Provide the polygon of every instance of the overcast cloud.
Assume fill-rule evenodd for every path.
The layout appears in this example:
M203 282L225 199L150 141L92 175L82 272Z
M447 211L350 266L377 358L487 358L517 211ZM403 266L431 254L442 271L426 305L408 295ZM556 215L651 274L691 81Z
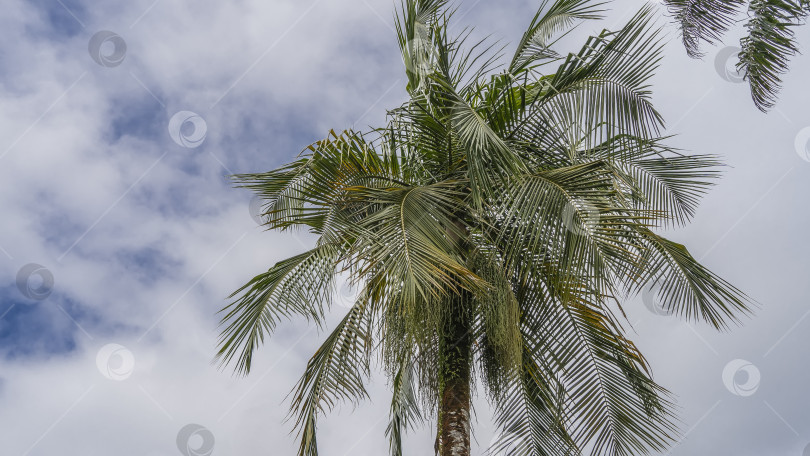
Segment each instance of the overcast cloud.
M267 170L291 160L303 147L335 130L381 124L386 110L405 100L404 69L396 47L391 0L286 0L93 2L81 0L4 0L0 23L0 393L0 452L4 455L179 456L178 439L215 455L294 454L298 444L284 420L289 403L284 400L324 335L298 319L282 327L264 347L249 378L237 378L211 364L217 335L217 316L228 294L256 273L313 243L307 235L264 233L249 214L250 194L229 188L226 174ZM763 305L754 318L725 335L657 314L638 297L626 305L637 343L651 360L657 380L678 395L685 438L670 454L810 456L810 337L808 211L810 176L810 56L796 56L776 109L764 116L753 107L746 88L714 58L725 46L708 48L704 61L688 59L670 23L664 61L654 80L654 101L666 120L673 144L696 153L720 153L730 165L689 226L668 234ZM371 401L354 410L349 405L321 420L319 443L323 455L387 454L385 431L388 399L384 377L374 376ZM461 0L455 26L476 25L477 32L513 44L540 2L533 0L483 1ZM625 0L611 2L608 21L584 24L566 41L579 46L585 35L628 19L640 4ZM475 454L481 454L495 432L486 403L478 397ZM409 436L407 455L429 454L433 438L430 426ZM807 26L798 33L803 50L810 39ZM725 41L736 44L734 31Z

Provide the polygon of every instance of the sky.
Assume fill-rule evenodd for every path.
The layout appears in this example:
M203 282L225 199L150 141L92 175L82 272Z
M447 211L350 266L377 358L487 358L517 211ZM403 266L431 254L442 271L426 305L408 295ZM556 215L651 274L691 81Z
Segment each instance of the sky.
M396 46L392 0L284 0L91 2L80 0L5 0L0 22L0 430L3 455L131 456L293 454L298 446L287 415L287 396L325 334L297 319L281 326L258 354L251 375L243 379L213 365L219 311L232 291L279 260L308 248L315 240L307 234L264 232L254 219L250 193L229 187L228 174L268 170L292 160L303 148L334 130L382 125L386 111L405 100L405 70ZM765 115L756 110L733 68L737 28L700 60L687 58L671 20L662 16L667 41L663 61L652 82L654 103L666 119L672 145L697 153L719 154L727 164L723 179L708 193L690 226L667 233L710 268L742 289L760 304L755 316L724 334L662 314L652 300L639 296L625 302L632 337L650 361L657 381L677 395L683 436L668 454L769 455L810 456L810 339L808 205L810 182L810 55L793 58L777 107ZM347 404L320 420L319 443L322 455L387 454L386 426L388 397L385 378L375 374L370 381L371 399L356 408ZM476 26L475 34L514 44L540 3L535 0L461 0L453 27ZM636 1L616 0L605 21L585 23L563 43L581 44L587 35L622 24L641 6ZM473 454L481 454L496 434L485 399L476 397ZM433 445L430 425L407 435L406 455L428 454ZM796 35L802 49L810 40L807 26ZM333 324L347 308L338 304L329 315Z

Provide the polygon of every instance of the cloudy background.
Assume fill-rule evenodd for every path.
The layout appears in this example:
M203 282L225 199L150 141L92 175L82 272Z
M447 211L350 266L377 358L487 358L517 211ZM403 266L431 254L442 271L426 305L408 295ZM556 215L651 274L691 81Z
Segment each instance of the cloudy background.
M178 439L211 455L294 454L298 444L284 420L289 403L284 400L324 335L297 320L281 327L261 352L250 377L238 378L211 365L217 334L216 314L227 295L253 275L313 243L306 235L264 233L251 217L249 193L228 188L225 174L268 170L290 160L306 145L325 136L329 130L381 124L386 110L405 98L404 70L395 43L392 0L286 0L93 2L78 0L4 0L0 24L0 417L0 452L5 455L179 456ZM664 61L654 80L654 99L677 146L699 153L720 153L729 165L724 178L705 200L692 225L669 234L687 245L695 256L763 304L756 317L725 335L659 315L639 297L626 304L637 342L653 364L657 380L678 395L685 438L670 454L810 455L810 341L808 205L810 190L810 103L810 57L795 57L777 108L766 116L758 112L720 52L724 47L708 48L705 60L688 60L670 23ZM322 455L386 454L386 380L376 375L371 384L372 400L354 411L349 405L321 420L319 438ZM475 25L479 34L514 43L539 4L538 0L462 1L455 25ZM580 44L585 35L628 19L639 3L616 0L607 21L583 24L569 41ZM481 454L495 433L487 405L478 397L475 454ZM432 447L431 426L409 435L407 455L428 454ZM103 30L121 36L118 49L110 39L92 57L87 47L104 39ZM810 43L807 26L799 32L799 43Z

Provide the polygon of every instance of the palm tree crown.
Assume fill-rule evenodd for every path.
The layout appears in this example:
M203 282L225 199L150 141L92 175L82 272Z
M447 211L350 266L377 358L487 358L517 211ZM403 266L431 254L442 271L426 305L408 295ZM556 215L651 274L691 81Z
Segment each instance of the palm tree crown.
M651 104L648 82L661 57L658 30L651 27L651 10L645 7L621 29L591 36L579 52L560 56L552 46L579 21L599 18L603 4L588 0L559 0L543 2L508 63L499 67L501 51L480 41L467 46L469 31L456 38L447 29L453 13L444 0L405 0L397 16L397 34L408 77L408 101L390 112L385 126L365 133L343 131L309 146L298 160L267 173L235 175L236 182L262 196L267 229L305 228L319 237L314 248L276 264L237 290L224 313L219 358L244 374L250 370L253 353L283 318L299 314L321 325L334 294L336 275L346 274L362 289L355 303L311 359L294 392L291 413L301 437L300 455L317 456L316 419L341 401L358 401L367 395L363 384L376 360L390 379L392 395L388 433L392 455L401 455L403 433L433 416L437 427L437 453L469 455L470 393L480 388L491 402L504 435L494 446L511 454L574 455L588 448L593 455L627 455L665 449L676 436L669 393L653 381L643 356L624 334L622 303L645 287L651 287L668 311L691 321L702 320L721 330L747 311L747 300L742 293L698 263L683 246L659 236L654 230L686 224L718 170L715 157L684 154L663 145L661 117Z

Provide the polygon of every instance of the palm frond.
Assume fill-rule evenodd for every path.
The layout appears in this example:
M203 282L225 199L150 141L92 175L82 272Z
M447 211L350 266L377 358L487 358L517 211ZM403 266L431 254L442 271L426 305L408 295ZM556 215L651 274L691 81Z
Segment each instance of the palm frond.
M389 423L385 433L389 438L390 456L402 456L402 442L404 434L409 428L423 420L420 411L414 383L413 361L408 357L403 359L398 370L393 379L392 386L392 397Z
M518 45L509 68L510 73L517 74L537 60L557 57L557 53L552 50L550 40L557 34L568 29L578 21L590 19L601 19L606 2L599 2L591 0L562 0L551 3L550 0L544 0Z
M447 0L418 0L414 1L403 1L401 11L397 12L395 25L400 49L406 68L406 73L409 81L408 86L409 90L415 90L422 86L424 79L433 71L436 64L434 23L439 15L447 5Z
M632 246L616 234L641 222L628 210L611 202L615 195L611 170L600 161L587 164L555 169L516 179L505 189L499 206L502 212L496 214L496 220L489 223L495 228L490 236L493 244L499 247L505 263L512 270L535 257L554 259L565 275L594 277L603 289L608 286L610 276L624 276L622 271L639 262Z
M452 116L450 120L462 146L467 150L467 164L469 168L469 177L473 204L479 208L484 200L493 196L493 191L498 182L511 175L524 173L527 169L520 156L503 141L480 114L464 100L457 96L452 102Z
M519 327L520 309L508 276L508 269L493 255L482 252L472 259L473 270L492 287L486 293L474 296L473 303L476 308L475 312L478 317L476 336L482 347L482 370L491 392L497 395L502 385L507 383L521 364L522 341Z
M734 22L735 17L746 4L746 0L665 0L668 9L680 26L683 43L690 57L703 57L700 48L701 41L710 44L714 44L720 40L722 36Z
M346 187L367 184L374 181L397 182L397 175L392 168L395 164L385 159L358 133L348 130L339 135L331 130L329 137L310 145L300 159L290 164L266 173L250 174L239 174L232 177L239 187L250 189L263 199L263 218L268 229L283 229L305 225L318 234L323 232L324 224L332 207L338 203Z
M646 5L617 32L604 31L599 35L591 37L577 54L570 54L560 66L557 72L547 80L547 88L539 94L533 104L535 108L527 113L533 118L528 122L529 129L521 135L522 139L530 140L544 136L542 128L555 124L574 129L573 133L578 138L603 140L613 134L624 133L647 137L656 134L663 125L662 116L652 107L648 82L661 59L660 29L651 29L652 8Z
M486 284L466 267L460 260L460 246L457 239L464 236L463 227L458 227L453 221L454 214L466 207L458 190L458 182L446 181L424 186L379 188L365 187L354 187L349 190L350 202L371 208L363 218L345 229L353 234L355 241L351 249L361 266L360 275L375 270L385 271L389 281L400 285L402 290L400 295L404 302L413 303L443 295L448 289L457 290L462 289L477 290L486 289Z
M508 456L529 455L544 456L575 456L581 454L580 450L567 432L564 414L565 392L562 385L556 378L547 376L551 370L548 366L541 368L531 347L538 347L532 333L524 333L527 338L524 345L521 369L497 403L496 423L502 431L498 439L493 442L489 449L489 454Z
M295 315L300 315L320 325L324 314L324 307L329 303L335 270L341 253L339 246L324 243L308 251L277 263L266 272L258 275L231 295L230 298L242 294L239 298L219 312L225 313L221 321L223 328L219 341L220 348L217 355L221 365L230 364L238 354L235 368L238 373L247 374L251 370L253 353L263 342L265 336L271 334L280 320Z
M618 135L584 153L585 158L603 160L613 168L620 191L626 206L639 210L651 224L662 226L672 226L683 225L693 216L702 197L721 174L717 169L721 164L717 157L709 155L685 155L663 144L663 138L646 139L629 135Z
M301 439L298 456L318 456L316 433L317 416L324 412L331 410L342 400L358 401L368 396L362 379L369 374L369 362L372 345L372 306L367 296L363 294L340 323L336 327L309 361L302 377L296 386L291 408L291 413L295 415L295 424L299 431Z
M606 308L604 294L578 281L562 280L552 271L534 277L525 285L532 290L524 294L521 304L535 345L529 347L534 358L543 358L551 370L546 376L557 375L566 395L564 414L570 436L579 448L590 447L593 455L623 455L648 454L652 451L661 451L674 441L676 429L673 419L673 408L668 399L668 392L651 379L646 362L633 343L624 337L621 329Z
M646 229L639 230L648 246L642 276L645 280L639 281L636 290L640 290L644 286L653 286L658 289L658 295L665 309L690 321L705 321L717 329L727 329L730 323L739 323L741 315L750 314L754 303L741 291L709 270L692 257L685 246L666 239Z
M794 27L803 23L810 9L810 5L804 0L752 0L749 7L749 20L744 24L749 34L742 38L738 66L742 71L749 83L754 104L763 112L774 106L777 93L781 88L781 75L787 72L789 59L799 51L794 38Z

